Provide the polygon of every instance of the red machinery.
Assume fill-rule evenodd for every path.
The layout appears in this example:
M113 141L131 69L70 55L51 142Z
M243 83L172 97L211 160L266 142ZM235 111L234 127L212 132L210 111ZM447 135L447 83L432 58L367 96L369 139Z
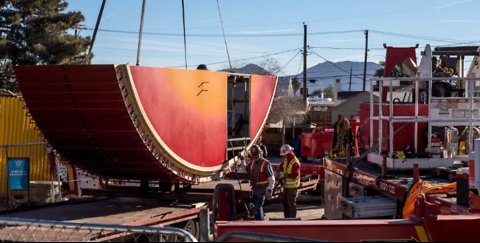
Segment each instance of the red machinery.
M326 126L318 125L309 133L302 133L301 138L301 156L305 158L323 158L333 148L333 144L335 135L335 128L332 126ZM354 156L359 156L358 152L359 142L357 138L359 134L360 130L360 120L356 117L352 116L349 120L352 136L354 139L354 145L356 149L356 155Z
M333 140L334 134L334 128L330 126L321 126L317 125L310 133L302 133L301 138L301 157L316 157L320 158L326 155L332 147Z

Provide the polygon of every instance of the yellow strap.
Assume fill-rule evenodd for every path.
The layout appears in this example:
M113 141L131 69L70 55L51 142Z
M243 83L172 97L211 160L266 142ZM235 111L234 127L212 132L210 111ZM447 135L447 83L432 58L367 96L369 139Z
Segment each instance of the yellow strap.
M415 226L415 229L419 238L419 241L422 242L429 242L429 239L426 232L425 228L422 226Z

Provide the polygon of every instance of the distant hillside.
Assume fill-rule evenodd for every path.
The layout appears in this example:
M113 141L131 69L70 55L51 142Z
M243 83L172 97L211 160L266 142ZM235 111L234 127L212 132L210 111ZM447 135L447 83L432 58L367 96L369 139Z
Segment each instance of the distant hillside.
M240 68L227 69L221 70L220 71L230 72L233 73L248 74L252 74L269 75L269 72L264 69L261 67L255 64L249 64L245 66Z
M352 91L359 91L362 89L363 81L363 77L364 63L362 62L343 61L335 63L331 62L320 63L307 69L307 80L308 78L307 86L310 93L318 89L322 89L335 84L336 79L340 79L341 81L343 91L349 91L350 70L352 70ZM269 74L265 69L255 64L249 64L240 68L219 70L221 71L245 74ZM301 81L303 78L303 72L299 74L279 77L277 88L282 95L286 95L291 78L297 77ZM369 90L369 86L368 79L373 77L375 71L381 68L381 66L372 62L367 62L367 90ZM315 80L315 82L311 82L311 80ZM300 93L297 90L297 95Z
M336 79L341 79L342 90L349 91L350 69L352 73L352 91L358 91L362 89L363 83L364 62L358 62L344 61L335 63L329 62L320 63L308 69L307 70L307 79L310 81L306 84L310 93L317 89L322 89L331 85L334 85ZM367 89L369 89L368 79L373 77L375 71L381 68L381 66L372 62L367 62ZM300 79L303 79L303 72L295 76ZM311 79L316 81L314 82L310 82Z

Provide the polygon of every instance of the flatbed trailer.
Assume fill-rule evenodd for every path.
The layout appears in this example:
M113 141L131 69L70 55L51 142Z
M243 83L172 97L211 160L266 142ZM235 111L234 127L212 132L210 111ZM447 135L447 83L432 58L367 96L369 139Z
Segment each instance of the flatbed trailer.
M83 189L83 194L89 196L75 200L33 207L24 207L0 212L0 217L4 219L26 220L33 222L56 222L52 224L70 224L139 227L173 227L183 229L195 237L199 239L201 227L200 219L202 211L206 211L210 220L228 220L247 219L248 212L241 212L250 201L251 189L248 181L243 180L241 175L231 175L236 179L225 179L193 185L187 192L183 190L167 192L162 192L152 187L148 192L136 187L109 186L105 189ZM302 183L300 191L315 189L320 180L310 178ZM120 236L107 233L95 236L96 241L108 241ZM281 186L276 189L275 196L271 201L276 201L282 192ZM318 163L314 167L308 167L304 168L319 174ZM223 195L234 195L234 198L227 197ZM233 207L235 207L235 213L230 213ZM18 229L29 229L23 226ZM4 237L1 230L0 237ZM30 239L28 235L25 239ZM215 191L218 186L219 190Z
M218 185L230 185L235 192L236 199L230 203L242 203L250 198L250 189L248 185L243 186L236 180L221 180L195 185L189 192L183 191L162 192L151 189L146 191L136 187L111 187L103 190L83 189L84 197L58 203L27 207L27 206L14 209L0 211L0 218L7 219L24 220L34 222L43 221L58 224L99 225L110 227L122 226L127 227L173 227L183 229L196 238L200 237L200 216L205 210L207 217L212 217L212 205L216 194L215 190ZM97 241L110 240L114 239L110 234L106 234L104 240L101 236ZM4 238L5 234L0 231L0 239L9 240ZM225 205L230 207L233 205ZM25 239L29 239L27 235Z
M261 239L278 240L300 240L345 241L349 242L358 241L431 241L454 242L463 241L467 242L478 241L476 231L480 226L480 212L458 205L454 196L446 194L439 194L427 195L417 200L415 213L407 219L402 219L395 215L391 218L377 219L347 219L342 213L341 205L337 198L329 201L328 197L342 196L343 183L348 183L350 189L355 188L349 185L354 184L358 187L362 187L389 199L393 202L401 202L408 191L408 185L413 177L405 173L400 173L395 176L391 175L386 177L382 176L381 168L371 163L364 161L357 162L349 170L345 160L327 159L325 163L325 216L328 216L328 210L340 212L339 220L312 220L306 221L294 220L253 222L225 221L216 223L216 238L232 242L240 240L257 240ZM340 190L331 195L329 184L335 184ZM431 179L430 183L442 183L446 181L441 179ZM336 176L335 180L330 181L331 175ZM359 193L352 190L352 194Z

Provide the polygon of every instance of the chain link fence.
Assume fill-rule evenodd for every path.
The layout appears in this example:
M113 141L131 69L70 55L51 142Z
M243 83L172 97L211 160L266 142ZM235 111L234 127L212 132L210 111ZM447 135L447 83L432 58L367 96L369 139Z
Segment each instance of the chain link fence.
M114 225L91 224L81 223L52 221L8 218L0 217L0 241L17 242L198 242L191 234L181 229L165 227L145 227Z

